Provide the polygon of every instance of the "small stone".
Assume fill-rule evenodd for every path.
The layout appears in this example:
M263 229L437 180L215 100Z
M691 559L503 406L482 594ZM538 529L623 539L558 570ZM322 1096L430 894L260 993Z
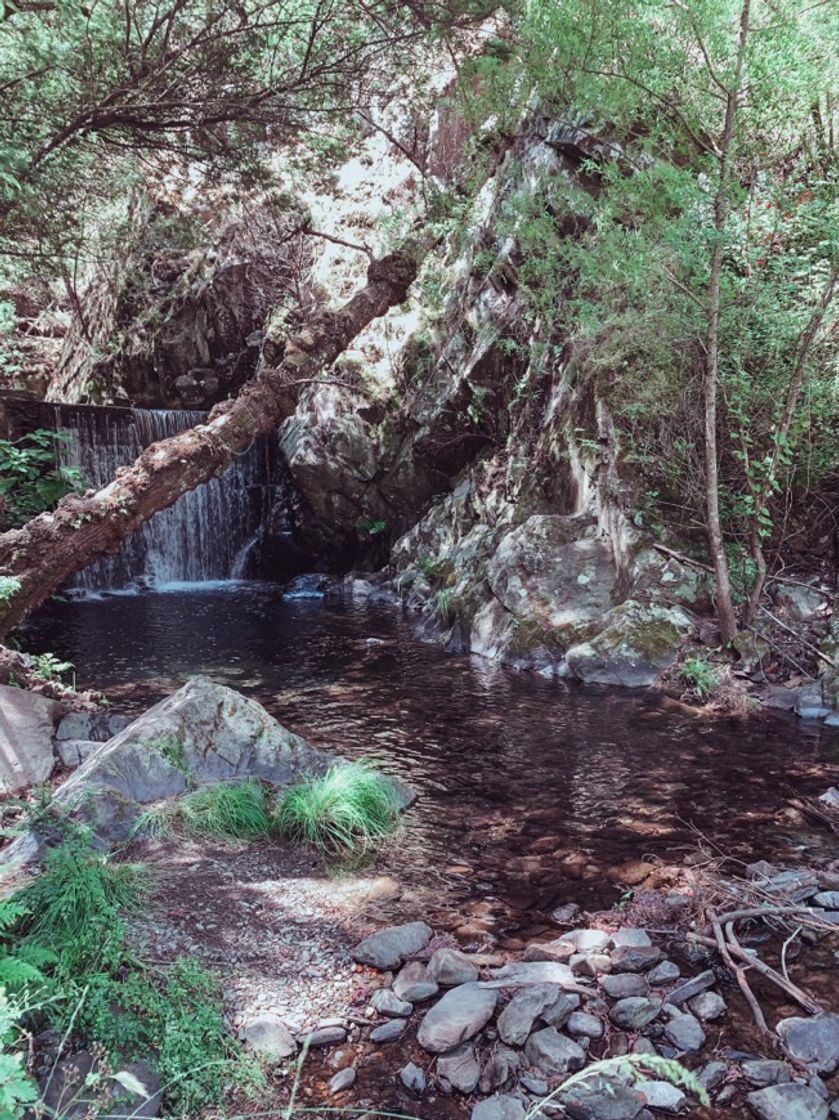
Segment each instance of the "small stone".
M604 953L577 953L570 958L568 963L574 975L586 977L594 977L612 972L612 961L610 956Z
M816 905L829 910L835 910L839 909L839 891L830 890L817 893L813 899Z
M428 976L426 965L418 961L413 961L405 965L394 980L393 987L394 994L400 999L413 1003L428 1000L438 993L438 984Z
M590 1039L600 1039L604 1033L604 1025L598 1017L587 1012L577 1011L570 1016L567 1023L567 1030L573 1035L583 1036Z
M257 1053L269 1060L280 1061L294 1054L298 1048L292 1033L284 1021L274 1014L268 1013L259 1016L245 1024L242 1031L243 1040Z
M724 1081L728 1073L728 1067L724 1062L716 1061L709 1062L698 1072L697 1077L699 1081L706 1090L710 1091L714 1089Z
M827 1120L829 1111L828 1106L814 1091L805 1085L791 1083L771 1086L748 1094L745 1101L758 1120Z
M724 999L714 991L706 991L690 1000L688 1005L693 1013L701 1019L708 1021L716 1020L726 1013L727 1005Z
M336 1095L351 1087L355 1083L357 1076L356 1070L351 1067L347 1067L334 1075L329 1083L329 1091L331 1095Z
M658 964L647 974L647 978L650 984L657 987L671 983L679 979L681 974L678 966L673 961L665 960Z
M629 1030L641 1030L659 1016L661 1008L659 1001L642 997L630 997L619 1000L611 1009L610 1018L619 1027Z
M600 983L605 992L613 999L621 999L636 996L645 996L648 991L648 984L645 977L636 973L619 973L601 976Z
M399 1072L399 1076L402 1083L406 1089L418 1095L422 1095L426 1091L427 1085L427 1078L425 1072L413 1062L408 1062Z
M404 1019L399 1019L395 1018L376 1027L370 1032L370 1040L375 1043L391 1042L401 1037L406 1027L406 1023Z
M569 903L556 908L551 914L551 920L559 925L563 925L570 924L575 918L581 909L577 903Z
M465 1094L471 1094L477 1086L480 1078L480 1067L473 1047L463 1044L451 1051L440 1056L437 1063L437 1072L440 1077L444 1078L451 1084L453 1088Z
M364 939L353 948L351 956L356 962L374 967L382 971L396 968L406 959L421 951L432 938L433 932L427 924L420 921L382 929Z
M497 1002L497 991L480 987L474 983L468 983L451 989L428 1011L417 1032L417 1039L422 1047L434 1053L445 1052L474 1036L492 1018Z
M685 1013L677 1015L664 1026L664 1034L677 1050L684 1052L695 1052L701 1049L705 1042L705 1034L698 1020L693 1015Z
M612 935L610 940L612 948L629 947L650 947L652 942L646 930L632 927L625 927L620 929Z
M581 1004L580 996L575 993L567 993L563 992L558 998L541 1012L540 1017L546 1024L560 1028L564 1026L571 1014L579 1008Z
M435 951L428 964L428 976L440 986L445 987L451 987L478 980L479 969L467 955L458 950L449 948L443 948Z
M311 1049L340 1043L346 1041L347 1031L343 1026L325 1026L306 1033L300 1039L300 1044Z
M480 1092L487 1095L503 1088L509 1080L511 1069L511 1063L509 1059L510 1051L494 1052L482 1071L479 1083Z
M635 1039L631 1047L631 1052L635 1054L655 1055L657 1052L655 1046L648 1038L642 1036Z
M593 1074L560 1094L559 1099L567 1115L575 1120L638 1120L644 1108L645 1099L636 1086L632 1086L617 1078Z
M611 956L613 966L616 971L639 972L647 971L657 964L661 956L661 950L655 946L634 946L628 945L618 947L613 950Z
M520 1083L523 1088L538 1098L542 1098L548 1095L549 1089L548 1081L524 1071L520 1077Z
M558 987L551 985L545 985L517 990L498 1017L497 1024L499 1035L504 1042L513 1046L523 1046L531 1032L535 1021L545 1010L555 1004L562 994Z
M716 984L716 974L711 970L707 970L679 985L666 996L669 1003L676 1005L686 1002Z
M808 1019L794 1017L785 1019L778 1023L776 1031L791 1058L804 1064L817 1073L833 1073L839 1065L839 1014L831 1013L823 1013Z
M675 1113L679 1112L685 1103L687 1098L684 1092L669 1082L652 1080L640 1080L635 1083L635 1088L642 1093L646 1100L646 1104L651 1108L666 1112Z
M549 1077L562 1076L582 1069L585 1063L585 1053L579 1045L561 1034L554 1027L547 1027L530 1035L525 1047L525 1055L530 1065L536 1067L542 1073Z
M560 939L546 942L533 942L526 947L523 957L524 961L568 961L575 953L575 947L571 942Z
M471 1120L524 1120L526 1113L525 1106L519 1099L508 1094L499 1094L478 1103L474 1107L471 1114Z
M747 1061L742 1064L742 1070L749 1083L758 1088L763 1088L772 1085L790 1082L792 1073L786 1063L778 1060L765 1060L761 1059Z
M405 1018L411 1015L412 1009L411 1003L400 999L391 989L383 988L374 992L369 1005L379 1014L392 1018Z
M571 943L577 952L594 952L606 948L610 939L606 932L596 929L576 929L561 935L561 940Z

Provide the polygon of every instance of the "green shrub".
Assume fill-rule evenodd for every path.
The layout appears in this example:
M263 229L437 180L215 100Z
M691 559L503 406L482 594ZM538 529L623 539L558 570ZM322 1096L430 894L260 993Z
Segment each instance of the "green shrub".
M694 655L685 659L680 668L680 676L683 682L701 699L706 699L713 694L719 682L717 670L702 655Z
M38 1097L38 1089L34 1081L25 1071L23 1064L23 1053L20 1047L22 1041L20 1023L33 1008L27 1005L25 1000L9 996L4 989L0 986L0 1060L0 1120L20 1120L26 1110L26 1106L34 1103Z
M0 438L0 505L3 520L13 526L20 525L43 510L50 509L64 495L81 488L81 475L77 469L63 466L58 463L57 446L69 439L67 433L38 429L14 442Z
M146 831L154 835L180 830L191 835L216 837L243 840L252 840L269 835L274 827L268 808L265 787L257 781L249 780L241 783L221 783L195 790L174 801L168 802L143 814L138 822L137 831Z
M334 852L355 852L362 850L394 829L398 818L398 803L392 784L367 762L334 765L322 777L311 777L285 791L281 797L276 812L276 823L280 832L293 838L308 841L323 850Z

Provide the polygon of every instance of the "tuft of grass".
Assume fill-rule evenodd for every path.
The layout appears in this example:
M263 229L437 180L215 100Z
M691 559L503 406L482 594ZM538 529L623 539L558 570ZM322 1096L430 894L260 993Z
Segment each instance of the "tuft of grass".
M295 839L308 841L322 850L334 853L353 853L363 850L392 831L397 825L399 806L390 781L367 762L334 765L321 777L311 777L285 791L280 798L275 817L277 828L283 834Z
M268 807L266 791L262 784L253 779L238 783L221 783L191 791L176 801L168 802L143 814L137 822L134 832L145 832L157 837L175 831L182 831L190 835L243 840L253 840L269 835L274 827Z
M718 672L702 655L695 655L686 658L680 667L680 676L683 682L701 699L706 699L712 695L719 682Z

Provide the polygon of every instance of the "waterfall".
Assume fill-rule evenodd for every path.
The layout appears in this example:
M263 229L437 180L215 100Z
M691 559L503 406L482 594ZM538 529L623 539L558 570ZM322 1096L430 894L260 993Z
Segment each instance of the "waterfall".
M116 552L93 563L73 577L69 586L90 591L116 591L141 586L162 587L173 584L200 583L246 577L254 559L263 520L274 501L278 483L274 482L275 441L266 437L259 439L219 477L182 495L172 506L157 513L123 542ZM131 463L145 447L205 421L207 413L195 411L147 410L53 404L51 426L67 433L67 440L58 444L61 464L79 469L84 487L102 487L112 479L118 467Z

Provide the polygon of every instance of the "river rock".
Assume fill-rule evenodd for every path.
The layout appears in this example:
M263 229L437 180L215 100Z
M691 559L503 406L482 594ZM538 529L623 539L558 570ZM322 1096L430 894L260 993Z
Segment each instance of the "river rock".
M602 1021L595 1015L586 1012L576 1011L568 1019L566 1026L569 1033L576 1036L580 1036L594 1040L601 1038L604 1033L604 1026Z
M546 1008L554 1004L561 994L561 989L554 985L543 985L517 990L498 1017L497 1026L500 1037L507 1045L522 1046L526 1041L536 1020Z
M741 1067L744 1074L750 1084L758 1088L762 1088L772 1085L789 1082L791 1078L791 1072L789 1067L785 1062L778 1060L758 1059L744 1062Z
M718 1061L710 1061L698 1071L697 1076L698 1080L707 1091L711 1091L722 1083L725 1079L728 1073L728 1067L724 1062Z
M299 1039L301 1046L307 1046L311 1049L324 1047L341 1043L345 1041L347 1037L346 1027L337 1025L332 1026L323 1026L307 1032ZM395 1020L384 1025L404 1027L404 1022Z
M638 1089L615 1077L594 1074L563 1092L558 1098L568 1116L574 1120L635 1120L640 1117L645 1105L645 1099Z
M510 962L499 968L491 970L491 980L478 982L484 988L516 988L534 985L553 984L563 987L569 986L576 987L578 984L569 966L560 962L543 961L539 962Z
M750 1109L759 1120L827 1120L829 1112L828 1105L810 1088L804 1085L791 1083L772 1086L747 1094L746 1101Z
M355 1082L357 1078L357 1074L355 1069L351 1067L347 1067L336 1073L331 1079L329 1083L329 1091L331 1095L336 1095L350 1088Z
M258 1054L270 1061L280 1061L294 1054L297 1049L297 1044L291 1031L280 1017L272 1013L265 1013L247 1022L243 1027L242 1036L246 1044Z
M467 1044L462 1044L453 1050L439 1056L437 1063L437 1072L440 1077L445 1079L455 1089L465 1094L471 1094L475 1089L479 1082L481 1070L473 1047Z
M572 1013L580 1007L581 999L578 994L563 992L540 1013L540 1017L546 1024L560 1028L564 1026Z
M54 726L61 709L59 703L44 696L15 687L0 684L0 793L7 794L17 792L29 786L46 781L54 768L53 738Z
M458 950L450 948L443 948L435 951L428 964L428 976L442 987L452 987L478 980L479 969L466 954Z
M411 961L403 967L395 979L393 985L393 992L400 999L411 1003L422 1002L431 998L438 993L438 985L428 974L426 966L418 961Z
M675 1015L664 1027L665 1035L675 1048L683 1052L695 1052L701 1049L705 1042L706 1037L699 1020L689 1013Z
M776 1031L780 1038L786 1051L793 1060L801 1062L817 1073L833 1073L839 1065L839 1014L831 1013L823 1013L808 1019L793 1017L782 1020L777 1024Z
M525 1055L530 1065L538 1068L546 1077L563 1076L583 1068L585 1061L585 1052L577 1043L561 1034L554 1027L547 1027L530 1035L525 1047Z
M405 959L418 953L426 946L433 936L433 930L422 920L382 929L364 939L353 948L351 955L356 962L374 967L382 971L390 970L399 966Z
M653 986L660 987L678 980L681 974L678 966L673 962L668 960L664 960L651 969L647 976L649 983Z
M426 1091L427 1085L427 1078L425 1072L413 1062L408 1062L399 1072L400 1079L405 1088L418 1095L422 1095Z
M623 945L615 948L611 954L613 968L620 971L633 972L641 972L649 970L660 960L661 952L656 946L643 946Z
M369 1005L379 1014L391 1018L408 1018L412 1011L411 1003L400 999L391 989L382 988L374 992Z
M526 947L523 957L524 961L556 961L563 962L567 961L575 955L575 946L571 943L560 938L555 940L546 942L533 942Z
M475 983L468 983L449 990L426 1014L417 1033L417 1039L422 1047L434 1053L442 1053L473 1037L491 1019L496 1007L498 996L496 991L482 987Z
M596 952L606 948L609 943L609 934L604 931L597 929L584 928L570 931L561 935L559 941L569 943L577 953Z
M600 985L609 996L614 999L620 999L639 996L645 996L648 992L649 986L645 977L636 973L618 973L609 975L603 975L600 980Z
M661 1010L661 1005L658 1000L642 997L630 997L619 1000L612 1008L610 1012L610 1018L617 1026L627 1030L640 1030L657 1018Z
M58 757L63 765L70 770L79 766L101 745L101 741L91 740L64 740L56 742L55 747Z
M611 948L637 947L650 947L652 942L646 930L634 927L622 927L613 934L610 939Z
M715 973L709 969L677 986L667 996L667 1002L674 1005L678 1005L686 1002L714 985L716 981Z
M649 1108L671 1113L676 1113L680 1111L686 1102L686 1094L676 1086L666 1081L650 1080L644 1080L636 1081L635 1087L644 1097Z
M406 1026L405 1020L400 1018L394 1018L372 1029L370 1033L370 1040L375 1043L380 1043L391 1042L401 1037L405 1030Z
M500 1094L477 1103L473 1108L470 1120L524 1120L526 1113L525 1105L518 1098L508 1094Z
M695 997L688 1002L691 1012L703 1020L712 1021L721 1017L727 1012L727 1005L725 1001L717 992L707 991Z

